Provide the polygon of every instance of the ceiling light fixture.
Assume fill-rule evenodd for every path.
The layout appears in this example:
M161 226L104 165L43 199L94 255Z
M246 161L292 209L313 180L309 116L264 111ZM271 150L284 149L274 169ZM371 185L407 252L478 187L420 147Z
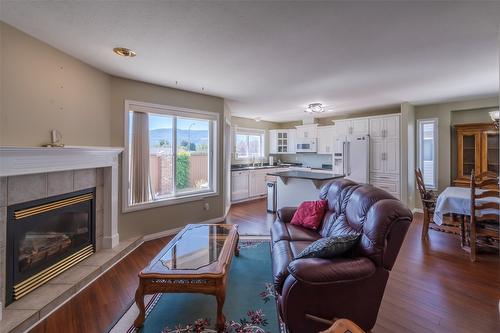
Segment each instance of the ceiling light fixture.
M256 122L260 122L261 121L261 117L256 117L255 120Z
M321 113L325 111L325 109L322 103L310 103L305 110L305 112L310 113Z
M493 111L489 112L489 114L494 123L494 126L497 128L499 128L500 118L500 110L495 110L497 111Z
M117 47L113 49L113 51L114 53L120 56L127 57L135 57L137 53L130 49L122 47Z

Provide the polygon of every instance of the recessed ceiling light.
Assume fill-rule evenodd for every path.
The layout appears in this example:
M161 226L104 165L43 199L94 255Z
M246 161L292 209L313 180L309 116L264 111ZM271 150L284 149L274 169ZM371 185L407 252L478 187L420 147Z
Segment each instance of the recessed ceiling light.
M325 111L325 109L322 103L310 103L305 110L305 112L310 113L321 113Z
M117 47L113 49L114 53L121 56L126 57L134 57L136 56L136 52L135 52L130 49L122 47Z

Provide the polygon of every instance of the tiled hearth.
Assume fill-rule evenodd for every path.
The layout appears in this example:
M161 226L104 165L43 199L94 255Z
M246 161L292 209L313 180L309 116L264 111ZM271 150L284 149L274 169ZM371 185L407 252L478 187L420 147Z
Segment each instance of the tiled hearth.
M139 238L118 242L117 219L118 202L117 197L117 171L119 148L107 148L78 147L59 149L31 148L0 148L0 291L2 306L2 319L0 323L0 333L15 332L23 332L66 301L134 248L141 243ZM6 238L7 206L95 187L96 191L95 200L95 225L96 253L44 284L27 295L5 307Z

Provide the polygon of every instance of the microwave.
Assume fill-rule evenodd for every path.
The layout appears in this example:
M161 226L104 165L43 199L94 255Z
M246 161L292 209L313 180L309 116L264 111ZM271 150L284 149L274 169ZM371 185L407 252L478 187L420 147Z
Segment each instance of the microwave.
M300 153L301 152L310 152L314 153L317 152L317 144L316 139L303 138L299 138L297 141L296 146L296 152Z

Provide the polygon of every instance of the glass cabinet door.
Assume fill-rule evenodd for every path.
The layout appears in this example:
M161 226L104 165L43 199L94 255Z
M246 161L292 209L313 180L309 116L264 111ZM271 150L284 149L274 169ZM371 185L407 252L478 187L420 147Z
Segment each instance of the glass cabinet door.
M482 159L483 164L482 171L483 172L489 171L498 174L499 172L499 137L498 132L484 132L484 137L486 144L484 155Z
M480 159L478 158L480 154L480 138L479 133L468 133L463 133L463 134L459 143L459 154L462 154L461 165L458 166L458 173L459 177L465 178L469 178L473 169L476 175L481 174L480 165Z

